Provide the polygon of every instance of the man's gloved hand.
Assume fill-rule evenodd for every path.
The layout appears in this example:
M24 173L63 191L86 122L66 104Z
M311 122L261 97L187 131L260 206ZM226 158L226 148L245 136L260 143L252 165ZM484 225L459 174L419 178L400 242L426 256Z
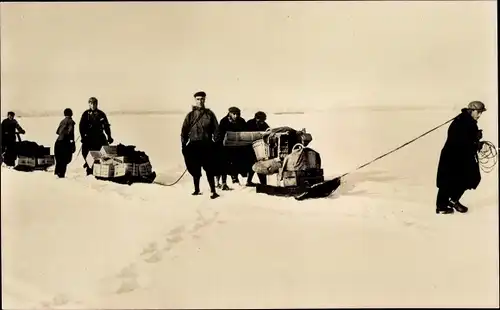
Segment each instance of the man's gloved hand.
M22 129L17 131L19 132L17 133L21 134L25 134L26 133L25 130Z
M76 149L76 146L74 141L70 141L71 148L71 152L72 154L75 153Z
M483 136L482 130L479 130L477 134L477 139L480 140L484 137Z
M112 144L114 141L115 140L111 137L107 137L109 138L107 140L109 144Z

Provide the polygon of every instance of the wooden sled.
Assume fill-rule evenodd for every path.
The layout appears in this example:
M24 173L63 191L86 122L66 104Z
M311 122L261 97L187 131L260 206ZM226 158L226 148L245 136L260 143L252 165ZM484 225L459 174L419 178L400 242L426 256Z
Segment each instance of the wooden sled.
M294 197L295 199L300 201L308 199L321 198L325 198L331 195L341 184L340 178L334 178L336 179L329 180L315 184L311 186L304 185L302 186L290 186L286 187L256 184L256 192L265 194L273 196L290 197Z
M101 180L114 182L114 183L131 185L135 183L141 183L152 184L156 178L156 174L157 173L153 172L148 175L138 176L133 176L129 174L125 175L126 176L114 177L106 177L94 176L97 180Z

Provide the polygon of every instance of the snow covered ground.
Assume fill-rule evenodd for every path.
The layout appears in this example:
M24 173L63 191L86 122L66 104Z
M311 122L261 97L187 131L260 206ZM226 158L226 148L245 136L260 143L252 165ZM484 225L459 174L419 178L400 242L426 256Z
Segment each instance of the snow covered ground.
M471 208L468 214L435 215L435 173L440 150L446 138L446 126L397 152L346 177L343 184L331 198L301 202L254 193L254 189L243 188L221 193L221 199L209 200L205 178L202 182L203 196L193 197L190 177L186 177L174 187L140 184L129 186L100 181L84 176L82 156L71 162L67 179L61 180L46 172L25 173L1 168L2 280L2 306L6 309L61 308L146 308L357 307L426 307L431 306L470 307L499 307L498 234L498 168L484 175L478 190L466 193L462 202ZM272 126L288 125L298 128L306 127L313 136L312 147L321 153L326 174L332 177L342 174L392 149L456 115L457 109L416 110L352 108L326 113L306 113L302 115L269 115L268 120ZM176 180L185 169L179 147L179 130L183 115L137 116L110 116L116 143L133 144L148 153L159 180L169 183ZM18 119L27 132L24 138L52 147L59 117ZM480 121L485 139L497 143L497 111L492 107Z

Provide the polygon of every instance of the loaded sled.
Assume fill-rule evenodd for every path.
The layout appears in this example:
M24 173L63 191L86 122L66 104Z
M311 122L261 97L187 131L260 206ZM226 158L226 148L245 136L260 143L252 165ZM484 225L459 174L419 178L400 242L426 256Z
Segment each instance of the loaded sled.
M40 145L35 142L26 140L22 141L18 133L17 133L18 142L16 142L15 153L16 159L14 169L18 171L30 172L32 171L39 170L46 171L47 169L55 164L55 156L50 154L51 148Z
M115 145L103 146L100 151L89 151L86 160L87 165L92 171L92 175L99 180L107 180L117 183L130 185L134 183L153 183L157 175L153 170L149 158L144 152L135 150L135 146L126 146L122 144Z
M228 132L224 142L227 146L229 140L231 145L251 145L258 161L251 167L255 173L266 175L266 184L256 184L256 192L273 196L294 197L298 200L304 200L310 198L322 198L327 197L340 186L340 179L325 180L321 162L321 157L319 153L308 147L313 137L304 129L298 130L288 127L269 128L266 132L254 133L241 132L241 133Z

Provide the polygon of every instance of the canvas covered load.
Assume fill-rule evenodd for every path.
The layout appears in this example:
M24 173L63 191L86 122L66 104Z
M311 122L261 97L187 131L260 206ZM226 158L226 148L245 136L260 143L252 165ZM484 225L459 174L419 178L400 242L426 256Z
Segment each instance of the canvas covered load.
M252 144L254 152L258 160L266 160L274 158L279 158L283 160L292 150L292 146L298 143L302 144L303 146L307 146L312 140L312 135L306 132L305 128L298 131L290 127L282 126L283 127L270 128L264 132L262 138L255 140Z
M90 151L86 159L87 164L93 169L93 175L99 178L107 178L111 179L116 178L137 178L154 180L155 176L148 156L142 151L135 150L135 146L131 145L128 146L121 144L113 146L103 146L100 151Z
M38 170L44 170L51 166L55 164L55 160L54 155L50 155L50 147L46 147L35 142L29 141L21 141L16 143L16 154L18 158L16 168L17 170L21 170L28 171L37 169Z

